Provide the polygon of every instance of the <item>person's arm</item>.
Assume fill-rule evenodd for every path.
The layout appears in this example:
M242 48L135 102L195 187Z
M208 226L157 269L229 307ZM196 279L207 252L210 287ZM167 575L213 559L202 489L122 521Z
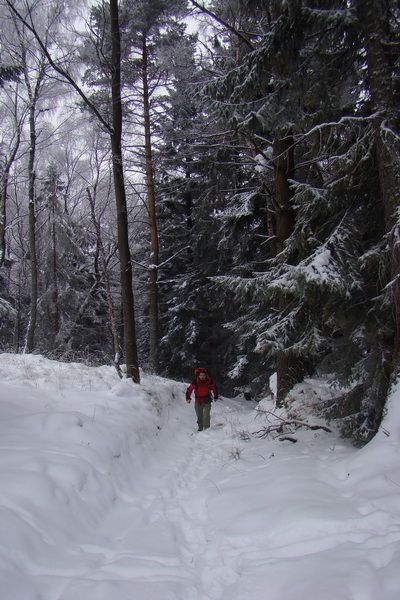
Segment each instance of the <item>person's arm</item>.
M187 388L186 395L186 399L187 403L190 403L191 401L191 395L194 389L195 389L195 385L193 384L192 384Z
M211 387L211 388L213 392L214 397L214 401L217 401L218 399L218 395L217 386L213 383Z

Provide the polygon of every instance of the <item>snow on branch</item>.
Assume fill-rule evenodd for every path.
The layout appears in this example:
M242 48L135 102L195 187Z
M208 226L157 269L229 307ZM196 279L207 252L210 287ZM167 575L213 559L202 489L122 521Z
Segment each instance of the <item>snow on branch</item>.
M329 433L333 431L329 427L319 424L310 424L306 422L294 419L284 419L279 417L273 413L266 411L278 419L277 423L270 424L264 427L260 430L252 433L253 437L264 438L271 436L278 437L279 441L290 441L294 443L298 441L293 436L294 430L300 427L306 427L311 430L322 430Z
M375 113L368 116L346 116L337 121L326 122L319 124L315 126L305 133L299 134L296 138L297 142L303 141L308 137L313 135L316 133L326 129L333 128L340 126L346 127L350 125L355 125L357 126L368 123L373 123L379 113Z

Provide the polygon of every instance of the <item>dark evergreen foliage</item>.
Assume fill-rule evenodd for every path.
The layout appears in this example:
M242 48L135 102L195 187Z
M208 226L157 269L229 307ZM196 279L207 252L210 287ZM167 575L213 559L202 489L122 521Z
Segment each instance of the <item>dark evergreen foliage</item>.
M379 200L378 172L374 158L372 121L360 118L368 108L358 83L364 63L362 42L357 16L346 3L334 2L320 10L314 3L264 3L265 17L258 36L253 37L240 61L201 89L221 119L241 133L259 154L262 164L258 185L253 186L253 195L264 191L265 207L269 220L266 229L274 235L279 214L274 176L276 165L271 154L272 141L291 134L293 142L295 179L290 180L293 225L286 230L283 246L271 248L271 257L245 278L234 272L220 281L235 294L238 308L246 306L246 317L241 316L229 326L245 340L252 339L253 349L266 357L277 356L283 365L298 356L303 361L302 373L329 368L338 384L354 385L361 381L366 393L357 412L345 426L359 438L367 440L376 429L387 392L393 327L390 297L386 285L389 281L382 205ZM250 194L233 195L238 215ZM221 6L223 16L224 2L214 2L216 12Z
M0 65L0 88L3 87L4 83L8 81L13 81L17 80L19 76L21 71L20 67L16 66L10 66Z

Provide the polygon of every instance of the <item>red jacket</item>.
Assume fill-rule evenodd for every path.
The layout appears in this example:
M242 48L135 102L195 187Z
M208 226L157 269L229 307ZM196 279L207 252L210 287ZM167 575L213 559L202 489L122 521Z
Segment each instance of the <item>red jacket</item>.
M213 394L214 400L218 400L218 394L216 386L211 378L207 374L206 377L202 382L198 376L187 389L186 394L186 398L188 402L191 398L192 392L195 391L195 403L205 403L212 402L211 391Z

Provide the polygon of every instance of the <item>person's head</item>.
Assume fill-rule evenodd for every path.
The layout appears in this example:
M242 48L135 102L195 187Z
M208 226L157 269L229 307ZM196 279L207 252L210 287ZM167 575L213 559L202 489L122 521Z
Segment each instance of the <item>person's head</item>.
M205 380L207 376L207 372L206 369L202 368L199 368L195 370L196 375L198 376L201 381Z

